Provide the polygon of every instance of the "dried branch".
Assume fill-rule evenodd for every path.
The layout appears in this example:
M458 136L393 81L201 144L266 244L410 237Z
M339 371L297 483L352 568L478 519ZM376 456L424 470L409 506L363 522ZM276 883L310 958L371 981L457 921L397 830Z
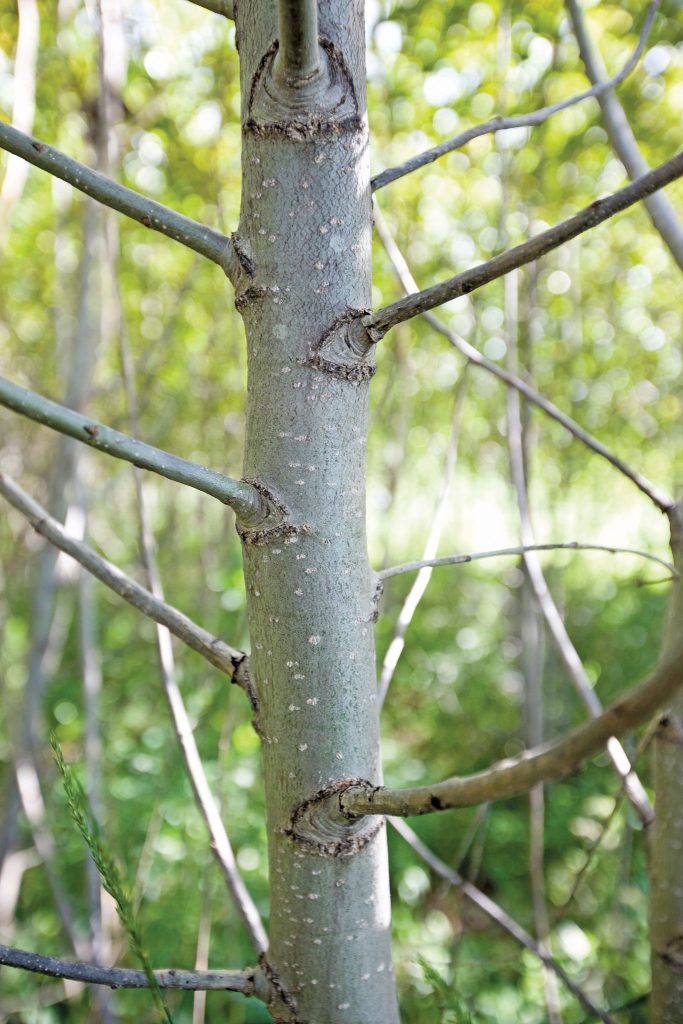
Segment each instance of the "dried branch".
M5 122L0 120L0 147L63 180L97 201L122 213L144 225L169 237L215 262L227 272L235 249L230 238L116 182L43 142L23 133Z
M80 961L69 961L0 945L0 964L48 976L73 980L116 988L136 989L149 988L150 982L143 971L120 968L109 968ZM216 970L206 971L191 971L174 969L156 970L154 974L160 988L167 989L233 991L258 998L266 1003L270 985L259 967L239 971Z
M605 81L606 72L599 54L592 44L578 0L566 0L566 6L579 49L588 77L597 91L595 94L602 112L604 125L612 145L632 180L648 171L648 165L641 153L623 107L614 90L616 83L612 80ZM664 194L655 194L643 200L648 214L680 269L683 270L683 228L672 205Z
M179 639L236 682L241 683L246 669L246 656L205 630L175 608L161 601L111 563L97 554L85 544L67 535L65 529L8 476L0 473L0 494L28 519L34 529L56 547L69 555L112 590L148 617L165 626Z
M194 4L212 12L223 16L230 20L234 20L234 5L233 0L189 0Z
M427 588L432 572L432 567L424 562L419 567L418 575L404 601L399 614L392 639L388 647L383 661L378 688L378 706L382 708L397 665L405 645L405 635L417 608ZM455 469L467 378L467 374L462 374L456 395L451 434L446 455L443 478L423 556L428 561L436 554L446 518L448 496ZM383 580L391 570L385 570L378 576Z
M519 943L540 959L542 963L556 975L590 1013L607 1024L614 1024L613 1019L606 1013L595 1006L587 995L567 974L558 962L540 948L528 932L493 900L471 883L467 881L437 857L408 824L399 818L390 817L388 821L397 832L423 861L437 874L452 885L461 890L464 896Z
M593 452L599 455L630 480L663 512L668 512L674 505L674 499L652 483L618 456L561 410L522 379L485 357L467 341L445 325L431 311L422 314L427 322L444 337L473 364L485 370L516 390L547 415L555 420ZM378 208L375 205L375 218L377 230L400 282L408 295L420 291L403 256L390 233Z
M384 569L377 574L380 579L384 580L395 576L420 570L425 566L436 567L465 563L502 556L524 555L528 552L559 550L585 550L603 552L614 554L629 554L638 556L665 566L671 574L671 578L678 578L678 572L672 564L656 556L641 550L575 542L565 543L532 544L468 554L444 556L439 558L417 560Z
M598 81L589 73L589 77L595 83L592 87L567 99L541 108L529 113L504 117L499 115L482 124L467 129L450 139L415 156L395 167L385 170L372 179L371 187L375 191L459 148L479 137L499 131L523 127L535 127L543 123L554 114L593 97L600 99L610 90L614 89L633 71L641 56L656 12L662 0L651 0L637 44L630 58L617 74L607 81Z
M683 681L683 645L674 654L663 661L648 680L633 688L599 716L560 739L528 750L469 776L453 777L437 784L410 788L350 787L339 799L343 811L353 818L368 814L417 815L501 799L527 792L533 786L541 782L547 783L566 777L578 769L584 761L598 752L611 736L620 736L639 725L674 694Z
M409 296L361 319L366 335L364 340L369 344L376 343L395 325L462 295L469 293L523 265L530 263L582 233L591 229L683 175L683 152L611 195L597 200L572 217L559 223L525 242L494 257L488 261L414 295Z
M233 508L240 518L255 525L263 522L268 513L265 501L259 491L249 484L231 478L130 437L92 419L0 377L0 405L71 437L97 450L208 494Z

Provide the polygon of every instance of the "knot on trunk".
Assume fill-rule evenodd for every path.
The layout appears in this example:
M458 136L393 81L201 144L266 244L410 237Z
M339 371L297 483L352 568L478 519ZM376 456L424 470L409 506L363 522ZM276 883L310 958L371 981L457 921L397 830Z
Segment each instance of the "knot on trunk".
M372 357L374 346L368 337L362 319L369 311L365 310L349 309L336 320L313 347L308 365L338 378L356 385L371 379L376 370Z
M265 513L256 520L247 520L242 516L236 520L236 530L243 543L249 545L268 544L275 540L284 539L286 544L287 539L295 536L302 532L302 528L289 521L288 517L289 513L287 507L277 498L273 492L260 481L255 478L243 481L249 484L257 490L263 499Z
M318 791L314 796L300 804L293 813L290 827L283 832L297 843L322 856L336 857L353 856L374 839L384 825L382 817L351 819L341 808L340 797L348 789L355 786L372 787L371 783L364 779L355 777L343 779L332 783Z
M357 98L352 79L342 54L329 39L319 37L320 54L319 69L306 80L299 79L290 83L285 75L278 73L278 60L279 42L275 41L262 58L252 82L244 130L258 136L283 135L294 141L307 141L327 136L334 137L346 132L354 132L362 129L362 120L359 115Z

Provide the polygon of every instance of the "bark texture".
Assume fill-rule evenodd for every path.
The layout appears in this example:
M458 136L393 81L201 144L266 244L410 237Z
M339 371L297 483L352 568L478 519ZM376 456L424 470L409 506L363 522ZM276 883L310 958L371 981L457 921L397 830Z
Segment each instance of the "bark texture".
M260 703L255 722L262 738L268 822L271 897L268 966L276 995L270 1008L275 1020L331 1024L394 1024L398 1018L391 959L389 890L384 823L376 819L353 824L307 813L322 791L332 792L356 779L380 780L374 641L374 584L365 549L365 469L370 368L345 351L320 351L336 325L370 306L372 224L365 100L363 3L359 0L338 0L320 5L320 74L298 87L288 86L277 73L277 11L267 0L237 3L235 12L243 99L243 193L239 233L233 240L241 263L236 302L245 322L248 350L248 397L245 478L282 507L285 523L269 531L238 526L243 542L252 653L251 670Z
M652 827L650 920L652 960L651 1024L683 1024L683 816L680 811L683 806L683 697L680 692L659 722L654 741L655 820ZM663 658L679 644L683 627L683 586L680 577L673 582L663 652ZM683 569L683 502L679 502L670 516L673 562L680 573Z

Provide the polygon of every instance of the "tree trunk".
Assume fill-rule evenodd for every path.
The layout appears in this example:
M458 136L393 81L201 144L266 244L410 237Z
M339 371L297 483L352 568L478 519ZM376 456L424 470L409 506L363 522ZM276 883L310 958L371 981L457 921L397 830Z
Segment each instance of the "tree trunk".
M650 1017L652 1024L683 1024L683 813L683 697L679 694L669 709L660 719L654 739L654 782L656 795L655 818L652 827L650 919L652 960L652 989ZM667 627L663 648L663 658L679 647L683 623L683 586L680 578L673 581ZM673 562L679 572L683 572L683 501L670 514Z
M338 815L309 821L305 803L325 791L333 794L353 779L381 780L373 627L375 596L365 537L365 470L370 366L356 363L352 351L323 358L318 349L330 331L370 305L372 220L366 116L363 5L361 0L335 0L320 6L319 73L293 83L282 70L275 5L269 0L238 3L236 20L243 102L243 190L239 235L235 240L241 266L235 302L245 321L248 351L248 395L245 475L282 507L283 525L260 531L241 527L252 651L251 669L257 695L254 720L262 738L268 825L271 897L268 971L281 997L270 1007L275 1020L331 1024L393 1024L398 1018L391 959L389 887L384 826L373 818L355 826Z

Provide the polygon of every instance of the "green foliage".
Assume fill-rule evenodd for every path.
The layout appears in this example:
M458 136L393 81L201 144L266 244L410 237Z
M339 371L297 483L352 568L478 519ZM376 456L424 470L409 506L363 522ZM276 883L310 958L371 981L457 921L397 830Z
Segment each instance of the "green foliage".
M439 1015L433 1019L440 1024L475 1024L469 1009L461 998L445 980L441 974L422 957L418 957L418 962L423 973L425 981L431 990L429 994L424 1001L423 1011L426 1015L421 1018L426 1022L429 1011L433 1009Z
M648 476L672 490L680 481L681 349L680 276L641 207L635 208L520 273L520 332L536 387ZM212 966L252 963L252 950L215 869L163 706L151 626L99 586L95 596L104 680L102 703L105 856L111 844L137 869L132 898L144 901L145 943L153 963L194 964L198 924L210 904ZM368 4L370 157L376 172L497 113L519 113L573 94L588 84L560 6L543 0L380 0ZM385 777L390 784L418 784L482 767L525 746L519 566L509 561L436 570L410 627L383 715ZM512 245L625 182L600 123L598 104L590 101L530 131L484 138L380 192L376 198L422 286L467 268L501 248L501 227ZM121 93L127 116L119 132L124 183L210 224L232 231L238 217L240 157L238 68L233 26L182 0L146 0L128 7L129 71ZM245 374L242 328L223 274L174 244L121 217L119 281L141 403L141 434L145 440L240 477ZM571 903L564 905L619 792L618 783L600 756L581 774L547 789L544 856L553 954L605 1006L621 1007L649 990L644 836L622 802ZM444 1013L477 1024L542 1024L547 1018L539 965L447 885L433 878L404 843L390 833L396 963L404 1020L439 1024ZM374 566L420 557L439 489L462 359L420 319L400 327L379 347L369 457L368 525ZM66 356L76 328L85 206L34 170L17 209L0 271L0 350L11 377L58 400L63 397ZM657 656L667 588L637 585L646 572L634 559L560 552L543 556L550 585L602 701L609 702L650 668ZM618 541L666 555L666 524L627 483L535 410L529 463L538 540ZM239 544L225 508L164 481L145 481L167 599L237 647L247 646ZM262 913L267 916L267 863L258 743L243 696L194 656L178 650L178 675L210 781L221 800L240 867ZM440 554L517 543L517 515L509 483L503 386L472 369L468 384L459 457ZM98 86L96 30L85 7L42 1L36 134L89 163L94 157L88 118ZM413 826L434 850L533 931L528 878L528 801L519 798L498 803L478 825L474 809L418 820ZM9 776L31 640L37 548L18 518L1 515L0 761ZM679 8L665 0L652 28L660 63L643 63L618 91L648 161L666 160L679 143L683 69ZM82 468L92 543L133 575L140 570L132 471L88 452ZM82 758L84 719L74 576L62 565L55 646L61 656L40 709L70 760ZM503 283L497 282L439 312L444 321L502 366L506 358ZM44 871L38 866L26 870L15 915L16 944L69 956ZM2 413L0 450L29 491L45 499L56 447L48 432ZM128 431L116 338L98 328L99 281L93 276L89 321L96 364L92 416ZM71 827L45 751L38 755L62 881L72 897L79 924L87 928L81 844ZM645 0L606 0L588 9L589 26L611 72L621 65L636 40ZM585 719L547 636L544 664L545 730L550 738ZM90 997L40 1007L38 981L4 971L3 986L41 1024L87 1022ZM268 1018L258 1003L228 994L207 995L207 1024L255 1024ZM17 22L14 4L0 5L0 115L8 119ZM376 631L380 664L412 580L388 582ZM373 304L381 307L400 293L379 241L374 254ZM141 1021L141 993L118 992L114 1002L122 1024ZM166 997L178 1024L192 1020L191 995L171 992ZM565 1024L583 1022L583 1010L562 991ZM631 1024L645 1020L642 1002L622 1012ZM100 836L78 797L88 836ZM499 60L508 16L509 60ZM667 191L680 210L683 184ZM638 765L649 782L647 756Z
M124 883L120 866L105 844L99 825L83 789L70 766L65 761L62 749L54 733L51 733L50 742L57 767L62 780L71 816L87 847L100 876L104 888L114 900L118 916L129 939L133 952L140 962L147 978L154 1002L161 1015L169 1024L173 1023L152 968L149 956L144 948L130 893Z

